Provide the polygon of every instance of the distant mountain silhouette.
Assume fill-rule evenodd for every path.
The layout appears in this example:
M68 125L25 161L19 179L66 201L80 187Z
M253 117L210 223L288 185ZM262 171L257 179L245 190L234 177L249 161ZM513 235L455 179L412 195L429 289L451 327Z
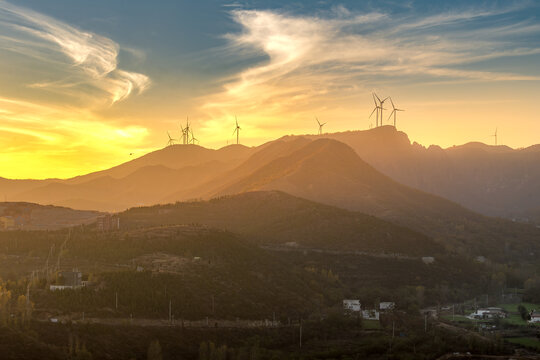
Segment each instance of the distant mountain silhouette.
M66 181L70 183L80 183L104 176L109 176L113 178L122 178L144 167L150 166L161 165L173 169L179 169L188 166L192 166L199 165L211 162L219 162L234 165L247 158L251 153L252 149L242 145L230 145L217 150L209 149L196 145L172 145L156 151L152 152L130 161L106 170L95 172L89 174L75 177Z
M27 180L0 180L0 190L5 189L9 192L9 196L21 201L25 201L66 206L82 209L96 209L104 211L119 211L132 206L150 205L157 202L164 197L180 190L198 185L237 165L247 158L253 150L241 145L232 145L216 150L207 149L196 145L173 145L109 169L65 180L45 180L41 181Z
M521 251L525 252L529 246L535 246L535 240L540 234L540 230L506 221L489 218L475 213L451 201L400 184L379 172L365 162L348 146L335 140L325 139L318 139L285 156L273 160L235 183L216 191L215 196L262 190L279 190L307 199L369 214L401 224L439 239L448 246L470 250L474 247L479 254L489 246L501 255L510 253L505 241L511 238L521 237Z
M506 146L493 146L475 142L443 149L434 145L426 148L416 143L411 143L406 134L389 125L366 131L354 131L322 135L323 137L337 140L351 146L361 158L383 173L404 184L424 191L438 195L459 203L470 209L491 216L500 216L510 218L521 216L529 211L533 212L540 202L540 144L523 149L514 150Z
M512 254L531 254L536 247L537 229L479 215L453 202L429 193L444 195L462 204L472 201L478 207L493 209L506 201L516 207L522 206L533 214L538 205L529 199L538 198L540 182L536 160L540 146L517 151L504 146L492 147L477 142L444 150L435 146L427 148L411 143L405 134L387 126L367 131L348 132L318 136L288 136L252 149L236 145L217 150L210 150L194 145L181 145L171 146L110 169L68 180L24 181L19 185L17 180L6 181L11 190L18 186L24 190L10 198L20 200L70 206L75 208L120 211L129 207L198 199L255 191L277 190L315 201L376 216L411 228L431 236L459 252L483 255L487 248L501 256ZM510 246L514 239L518 240L516 245ZM516 168L513 176L510 168Z

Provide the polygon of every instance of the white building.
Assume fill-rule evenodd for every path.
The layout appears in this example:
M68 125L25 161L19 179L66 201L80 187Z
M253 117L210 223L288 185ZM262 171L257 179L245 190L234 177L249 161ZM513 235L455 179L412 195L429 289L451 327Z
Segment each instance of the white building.
M532 318L528 321L532 323L540 322L540 312L537 312L533 310L530 315L531 317Z
M378 311L374 310L363 310L362 313L362 318L366 320L379 320L380 313Z
M471 319L487 319L502 318L506 318L507 316L506 312L501 308L492 307L488 307L488 308L477 309L476 311L468 316L467 317Z
M393 302L380 302L379 306L379 310L382 311L389 311L394 309L395 307L395 303Z
M361 305L360 300L346 299L344 300L343 301L343 306L344 310L348 311L357 312L361 311Z

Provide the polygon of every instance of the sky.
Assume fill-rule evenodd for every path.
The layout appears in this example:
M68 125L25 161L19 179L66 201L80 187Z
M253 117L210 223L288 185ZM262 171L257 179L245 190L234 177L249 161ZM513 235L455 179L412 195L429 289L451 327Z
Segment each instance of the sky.
M180 139L180 124L188 118L201 147L219 148L235 142L235 115L240 125L240 142L250 147L289 134L310 134L319 131L315 118L325 123L324 132L364 130L374 126L372 91L383 97L391 96L396 107L406 110L398 113L397 128L422 145L454 146L476 140L493 145L496 129L498 143L520 149L540 142L540 117L537 110L540 93L540 2L534 1L236 1L48 0L0 1L0 176L8 178L65 178L111 167L167 145L167 132ZM386 101L382 123L394 124L388 117L393 106Z

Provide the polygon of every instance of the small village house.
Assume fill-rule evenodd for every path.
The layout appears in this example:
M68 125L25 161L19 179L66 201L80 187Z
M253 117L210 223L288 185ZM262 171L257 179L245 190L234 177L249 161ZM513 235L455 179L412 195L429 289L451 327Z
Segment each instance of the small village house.
M345 311L356 312L362 311L361 310L361 305L360 300L345 299L344 301L343 299L343 307Z

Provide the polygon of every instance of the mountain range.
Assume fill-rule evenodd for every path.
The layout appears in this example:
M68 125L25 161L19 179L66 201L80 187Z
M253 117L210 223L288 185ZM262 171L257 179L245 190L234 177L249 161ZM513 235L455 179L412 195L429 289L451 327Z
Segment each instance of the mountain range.
M377 217L428 235L441 244L458 252L483 255L487 252L501 256L516 254L534 256L540 229L478 214L492 215L533 214L540 199L540 146L517 150L502 146L497 147L474 143L445 149L435 146L425 148L409 141L407 135L388 125L377 129L311 136L289 136L252 148L234 144L218 150L211 150L195 145L173 145L109 169L65 180L1 180L0 190L13 200L108 211L120 211L130 208L198 199L202 200L256 191L280 191L294 196Z

